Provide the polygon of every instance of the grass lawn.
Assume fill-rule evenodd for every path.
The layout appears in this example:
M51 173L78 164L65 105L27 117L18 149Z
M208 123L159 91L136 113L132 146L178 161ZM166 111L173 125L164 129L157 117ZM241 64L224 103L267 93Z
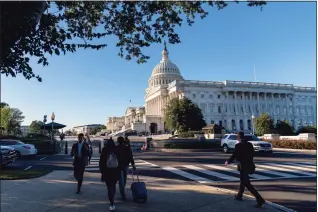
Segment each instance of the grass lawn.
M25 171L23 170L5 170L5 169L0 171L0 180L11 180L26 179L35 178L43 176L53 171L51 170L34 170L30 169Z

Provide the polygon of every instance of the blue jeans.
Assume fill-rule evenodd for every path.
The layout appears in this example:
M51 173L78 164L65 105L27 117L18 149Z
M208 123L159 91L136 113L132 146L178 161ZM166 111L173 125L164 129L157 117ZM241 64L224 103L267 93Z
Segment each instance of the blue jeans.
M127 177L129 166L125 166L120 172L119 184L119 188L121 196L124 197L125 197L125 186L126 188Z

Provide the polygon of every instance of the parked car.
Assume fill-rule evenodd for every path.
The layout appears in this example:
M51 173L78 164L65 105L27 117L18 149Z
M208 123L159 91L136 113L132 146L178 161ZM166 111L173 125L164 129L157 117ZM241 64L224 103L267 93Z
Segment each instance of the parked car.
M250 134L246 134L245 133L244 138L253 145L255 153L256 152L263 152L272 153L273 151L272 145L271 143L260 140L257 136ZM221 147L222 147L224 152L227 153L230 151L235 149L235 145L238 143L237 136L236 134L226 134L222 137L221 142Z
M14 149L14 148L8 146L4 146L0 145L0 150L1 154L0 152L1 157L0 158L1 162L1 166L3 166L13 163L16 158L17 158L17 154L15 150Z
M26 144L20 141L20 140L7 139L3 139L1 140L0 141L0 145L8 146L14 148L14 149L16 152L18 157L25 156L34 156L37 154L37 150L33 144Z

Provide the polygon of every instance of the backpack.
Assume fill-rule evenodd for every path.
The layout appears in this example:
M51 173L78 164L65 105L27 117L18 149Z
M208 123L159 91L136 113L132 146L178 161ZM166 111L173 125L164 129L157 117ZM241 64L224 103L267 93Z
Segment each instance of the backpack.
M118 168L118 160L116 155L112 152L108 155L107 160L107 168Z

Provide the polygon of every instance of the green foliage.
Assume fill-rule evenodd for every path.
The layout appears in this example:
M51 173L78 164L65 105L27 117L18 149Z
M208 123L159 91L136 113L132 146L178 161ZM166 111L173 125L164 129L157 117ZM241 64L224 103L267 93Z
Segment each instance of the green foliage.
M106 126L104 125L100 125L100 126L91 130L90 133L91 135L95 135L99 132L104 129L106 129Z
M257 117L254 119L255 131L256 134L259 135L269 134L273 132L274 126L272 118L266 113L261 113L259 117Z
M29 127L29 132L32 133L41 133L42 129L41 131L41 127L45 124L41 121L35 120L34 122L33 120Z
M35 57L40 65L46 66L49 64L47 59L49 55L57 55L66 54L66 52L75 52L78 48L99 50L107 46L105 37L110 36L115 36L118 40L115 46L119 48L118 55L128 60L133 58L137 59L137 63L145 63L149 57L142 52L142 48L148 47L153 43L161 43L163 38L168 37L169 43L173 44L181 42L179 36L175 31L176 28L181 26L185 23L191 26L198 16L202 19L206 17L210 8L215 7L220 10L229 5L224 1L139 1L133 2L111 1L58 1L30 2L18 1L16 2L1 2L2 13L1 14L1 25L3 44L1 47L1 64L0 71L7 76L17 77L15 75L21 74L27 79L36 78L40 81L42 80L40 76L35 74L30 66L30 57ZM266 5L266 1L249 1L247 5L253 7Z
M169 130L177 130L179 134L185 132L193 130L195 131L200 130L206 125L200 108L190 100L186 98L181 99L175 98L169 102L165 109L165 118L166 125Z
M296 149L301 149L316 150L317 148L317 142L308 141L294 140L265 140L268 142L272 143L274 149L275 148L279 148Z
M294 128L291 126L290 126L288 122L283 122L279 121L275 126L275 130L277 134L285 136L292 135L294 135Z
M210 142L203 142L196 141L192 142L178 142L168 143L164 145L164 148L169 149L220 149L220 141Z
M10 106L8 104L4 102L0 102L0 108L5 108L3 107Z
M314 126L307 126L300 128L297 132L298 134L303 133L315 133L317 136L317 128Z
M19 109L15 108L11 108L8 106L4 106L6 107L1 108L1 120L0 118L1 123L0 125L4 128L6 133L9 134L21 134L20 126L23 121L25 117L21 115L23 114L22 113Z

